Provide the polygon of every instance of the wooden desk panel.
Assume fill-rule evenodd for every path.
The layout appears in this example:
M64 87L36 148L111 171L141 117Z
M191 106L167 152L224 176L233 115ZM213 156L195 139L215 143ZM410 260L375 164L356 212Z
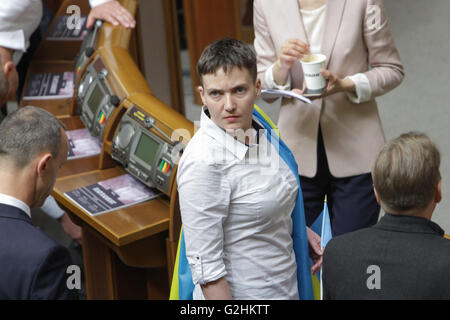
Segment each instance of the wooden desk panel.
M120 247L156 234L168 230L169 224L169 203L166 198L160 197L143 203L95 216L91 216L83 211L65 196L64 193L80 187L86 186L127 173L120 167L113 168L104 170L98 170L78 175L64 177L57 180L52 194L57 201L82 220L87 223L99 232L116 246Z
M29 80L31 74L42 73L63 72L74 71L75 63L70 61L36 61L31 64L28 70L24 88L19 106L20 107L31 105L32 106L40 107L48 111L54 115L59 118L69 117L71 111L73 100L72 98L56 99L39 99L23 100L23 96L26 88L28 84Z
M169 221L169 204L167 199L161 197L133 206L95 216L89 216L64 196L65 192L126 173L119 167L95 171L58 179L52 194L58 202L71 216L75 216L75 222L82 227L83 237L83 251L88 299L168 299L169 294L168 271L168 259L166 253L166 239L168 235Z
M77 5L80 9L81 16L87 16L90 11L89 0L67 0L62 3L54 17L48 29L34 55L33 60L62 60L73 61L81 46L82 40L71 40L69 41L59 40L54 41L46 39L54 27L59 16L70 15L74 13L72 12L67 13L67 8L72 5Z

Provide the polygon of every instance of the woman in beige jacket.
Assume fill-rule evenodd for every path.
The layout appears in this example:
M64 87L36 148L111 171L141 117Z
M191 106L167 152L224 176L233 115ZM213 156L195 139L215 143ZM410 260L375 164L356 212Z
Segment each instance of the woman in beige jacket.
M303 90L303 73L300 60L307 53L321 53L328 56L322 74L329 80L326 92L311 104L306 104L298 100L283 98L278 125L283 139L292 151L298 163L305 207L307 225L311 225L322 211L324 195L327 195L334 236L372 225L378 221L379 207L373 194L370 170L377 153L385 140L375 98L388 92L400 84L405 74L390 30L382 0L254 0L255 48L258 60L258 74L264 88L291 90Z

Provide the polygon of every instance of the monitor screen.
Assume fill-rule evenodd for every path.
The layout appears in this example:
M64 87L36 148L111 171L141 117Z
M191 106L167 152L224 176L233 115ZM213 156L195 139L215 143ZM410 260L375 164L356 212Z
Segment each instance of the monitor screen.
M152 139L148 136L145 134L141 134L141 136L137 145L135 152L135 156L136 156L147 164L151 166L153 166L154 161L159 147L159 143Z
M103 93L99 86L97 85L96 85L90 96L87 104L91 111L94 115L94 117L96 113L100 103L103 97Z

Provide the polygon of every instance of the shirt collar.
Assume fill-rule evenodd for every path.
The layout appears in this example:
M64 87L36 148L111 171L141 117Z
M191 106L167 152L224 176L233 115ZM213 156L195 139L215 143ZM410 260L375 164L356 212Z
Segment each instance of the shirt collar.
M31 218L31 210L29 206L20 200L18 199L5 194L0 193L0 203L16 207L24 212Z
M433 233L438 234L443 237L444 231L439 225L432 221L424 218L411 216L402 215L398 215L386 213L375 226L376 228L383 229L400 231L416 233Z
M214 139L220 144L225 146L226 150L227 150L237 158L240 160L243 160L247 152L249 147L245 144L235 139L230 135L226 133L226 131L213 122L208 115L208 111L206 105L202 109L200 124L201 129L207 134ZM251 145L252 148L255 145Z

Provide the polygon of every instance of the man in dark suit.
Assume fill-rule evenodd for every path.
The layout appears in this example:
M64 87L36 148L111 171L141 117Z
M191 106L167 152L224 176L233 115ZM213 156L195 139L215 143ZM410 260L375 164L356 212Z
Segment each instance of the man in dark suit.
M68 289L68 278L67 269L72 263L67 250L31 224L30 208L40 207L52 189L59 169L67 159L68 147L67 137L59 121L45 110L32 107L22 108L6 117L0 126L0 299L65 299L76 298L77 292Z
M337 237L330 241L324 251L323 268L323 281L324 299L450 299L450 240L445 239L443 230L431 220L434 209L441 199L440 153L432 141L423 134L412 132L402 135L383 147L376 160L372 173L376 198L386 214L375 226Z

